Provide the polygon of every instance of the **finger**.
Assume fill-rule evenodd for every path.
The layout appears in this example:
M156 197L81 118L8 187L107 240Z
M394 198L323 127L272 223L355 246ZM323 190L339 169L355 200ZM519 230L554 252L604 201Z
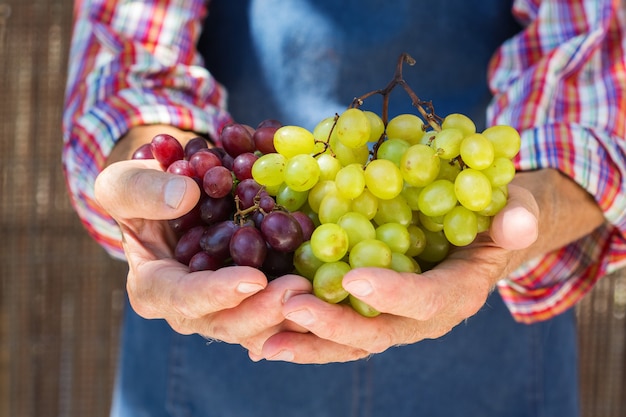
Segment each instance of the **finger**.
M383 314L376 317L366 317L362 316L346 305L331 304L323 301L312 295L297 295L288 301L283 309L286 318L302 326L322 339L364 350L371 353L379 353L394 345L413 342L423 338L423 334L416 330L416 321L407 318Z
M252 354L249 356L253 360L260 360L260 358L275 361L284 361L302 364L322 364L334 362L344 362L356 360L364 358L371 354L365 350L345 345L338 344L332 341L321 338L311 333L285 332L281 332L269 338L263 347L262 354L257 356Z
M231 343L239 343L254 352L260 352L265 340L282 329L297 329L296 325L292 324L287 326L283 325L285 319L282 313L282 308L285 302L297 294L308 294L313 290L310 281L297 275L288 275L271 281L264 290L243 301L236 308L223 310L208 317L199 319L200 323L196 323L197 331L204 335Z
M491 276L488 264L474 265L468 260L451 258L434 269L421 274L401 273L385 269L373 268L358 268L349 272L344 276L342 284L347 291L379 311L415 320L424 321L438 318L445 327L450 322L459 321L473 315L484 303L493 285L487 277ZM464 271L464 275L460 278L459 271Z
M538 221L539 209L537 203L531 193L527 189L511 184L509 187L509 196L507 204L499 213L494 216L490 230L490 234L494 242L501 247L510 250L517 250L527 248L537 240L539 232L538 225Z
M232 267L222 268L216 271L201 271L190 273L187 267L171 259L164 259L137 264L130 273L127 282L127 290L132 307L143 318L169 318L181 323L239 305L242 301L265 288L267 284L266 276L258 269L247 267ZM181 329L181 332L189 333L189 329Z
M163 172L158 167L158 162L151 160L133 160L114 163L103 170L97 178L95 184L95 192L96 198L101 206L116 219L138 219L163 220L176 218L190 211L196 204L200 196L200 189L193 179L183 176Z

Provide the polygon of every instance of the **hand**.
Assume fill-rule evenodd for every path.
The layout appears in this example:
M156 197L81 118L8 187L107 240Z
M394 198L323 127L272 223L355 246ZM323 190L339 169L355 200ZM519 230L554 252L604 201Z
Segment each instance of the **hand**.
M603 221L601 212L593 200L581 188L554 170L543 170L519 175L510 188L509 201L506 207L494 218L490 232L480 235L472 245L454 250L447 259L433 269L422 274L397 273L386 269L366 268L352 270L342 279L345 290L384 313L374 318L364 318L347 306L329 304L309 294L297 295L285 303L283 310L286 318L306 328L310 333L281 332L269 338L260 355L251 354L252 359L284 360L300 363L318 363L350 361L383 351L393 346L418 342L424 339L440 337L481 308L497 282L518 267L523 261L562 246L590 232Z
M294 294L312 291L309 281L299 276L287 276L268 283L263 273L253 268L243 267L230 267L214 271L189 272L187 267L173 259L174 236L166 220L176 218L189 211L199 199L200 189L192 179L163 172L155 160L132 160L111 163L97 178L95 192L99 203L118 223L123 235L123 244L129 267L127 290L133 309L144 318L163 318L178 332L185 334L198 333L206 337L241 344L252 352L260 352L263 342L271 335L280 330L299 331L298 327L285 321L281 311L283 303Z

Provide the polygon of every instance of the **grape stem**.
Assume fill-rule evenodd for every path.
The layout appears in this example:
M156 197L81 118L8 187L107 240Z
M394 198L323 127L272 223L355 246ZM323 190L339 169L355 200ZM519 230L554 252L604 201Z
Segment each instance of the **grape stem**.
M357 108L363 104L364 100L374 95L379 94L383 96L383 101L381 118L385 126L388 124L388 110L390 93L398 85L402 87L411 99L412 105L416 107L429 126L436 131L441 131L441 123L443 119L434 113L434 108L431 101L424 101L419 98L403 78L403 63L413 66L416 62L408 53L402 53L398 60L394 75L392 79L387 86L381 89L374 90L354 99L350 107Z

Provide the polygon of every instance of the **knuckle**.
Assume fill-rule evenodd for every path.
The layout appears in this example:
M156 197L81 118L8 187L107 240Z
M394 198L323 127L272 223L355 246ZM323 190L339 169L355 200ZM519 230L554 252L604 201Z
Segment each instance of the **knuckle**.
M167 322L174 331L180 334L184 335L188 335L196 333L196 332L192 330L192 326L190 325L189 320L182 317L177 318L170 318L166 319Z

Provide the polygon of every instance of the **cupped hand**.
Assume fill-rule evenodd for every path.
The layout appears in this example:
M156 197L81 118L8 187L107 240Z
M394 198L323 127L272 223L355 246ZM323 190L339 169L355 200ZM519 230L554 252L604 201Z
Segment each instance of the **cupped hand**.
M143 318L163 318L178 332L185 334L198 333L206 337L243 345L252 352L260 353L266 339L280 330L300 331L298 327L286 322L281 310L284 303L295 294L312 292L310 284L306 279L296 276L281 277L269 283L263 273L256 269L247 267L229 267L214 271L189 272L189 268L173 259L173 249L176 239L166 220L177 218L192 209L199 199L200 190L195 181L190 178L163 172L155 160L128 160L114 163L105 168L98 177L95 186L96 197L99 203L118 223L123 235L123 245L129 267L127 289L132 308Z
M518 266L523 258L523 249L530 247L537 240L539 208L533 196L526 188L511 185L509 203L493 220L490 233L481 234L471 245L456 249L442 262L433 269L421 274L401 273L379 268L361 268L352 270L343 277L343 285L345 290L383 313L373 318L363 317L347 306L327 303L310 294L296 295L286 302L283 309L286 318L306 328L310 333L284 331L270 337L259 355L251 353L252 360L270 359L306 363L344 362L361 358L384 351L392 346L414 343L424 339L440 337L480 309L497 282Z

